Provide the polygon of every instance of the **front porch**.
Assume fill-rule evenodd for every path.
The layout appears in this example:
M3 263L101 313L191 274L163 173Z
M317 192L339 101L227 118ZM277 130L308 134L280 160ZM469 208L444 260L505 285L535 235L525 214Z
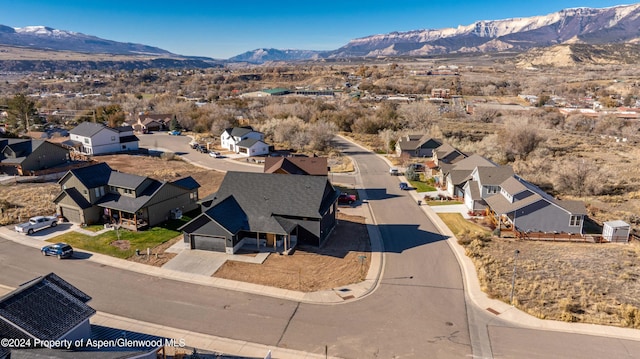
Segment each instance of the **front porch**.
M284 235L265 233L246 233L234 248L233 254L238 254L243 252L248 253L281 253L287 255L291 253L295 248L297 244L297 235L290 234Z
M104 223L117 226L118 224L122 228L134 231L138 231L148 229L149 227L147 218L145 218L144 213L131 213L115 209L105 208L103 218Z

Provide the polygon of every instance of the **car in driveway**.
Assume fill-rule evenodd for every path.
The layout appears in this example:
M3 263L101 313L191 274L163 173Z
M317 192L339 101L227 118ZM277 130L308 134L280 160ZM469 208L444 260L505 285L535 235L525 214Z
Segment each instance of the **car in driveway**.
M42 229L56 226L58 220L56 216L36 216L30 218L28 222L22 223L14 226L14 231L21 233L33 234L34 232Z
M199 145L196 147L196 151L203 153L209 153L209 150L205 147L207 146Z
M212 151L210 151L209 154L211 157L216 158L221 158L222 156L220 152Z
M399 184L399 188L402 190L410 190L411 188L408 184L404 182L400 182Z
M338 198L338 204L351 204L355 202L356 200L356 196L351 194L345 193L341 193Z
M389 171L390 175L395 176L399 176L400 174L399 170L398 169L398 168L393 167L392 169L391 167Z
M173 131L169 131L168 134L171 135L177 136L181 135L181 131L177 130L171 130Z
M53 244L42 247L41 252L44 256L55 256L59 259L73 257L73 248L69 245L65 243L60 242L60 243Z

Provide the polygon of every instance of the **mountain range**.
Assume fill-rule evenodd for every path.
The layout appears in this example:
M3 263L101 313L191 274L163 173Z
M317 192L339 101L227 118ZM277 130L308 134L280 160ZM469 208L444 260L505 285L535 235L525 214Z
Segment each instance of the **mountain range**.
M6 48L73 52L85 54L104 54L130 56L138 61L136 67L143 67L146 60L150 66L157 66L160 59L166 60L167 66L204 67L219 66L224 62L239 62L257 64L268 62L282 62L329 59L392 57L416 57L449 54L482 53L507 51L520 52L531 49L563 44L589 44L593 45L623 43L640 44L640 3L606 8L572 8L541 16L496 20L485 20L454 28L417 30L374 35L352 40L338 49L329 51L258 49L240 54L225 61L202 57L181 56L159 48L140 44L117 42L75 32L54 29L43 26L31 26L16 28L0 25L0 46L4 47L0 53L11 52ZM6 57L0 57L0 70L6 61ZM96 64L100 61L97 57Z

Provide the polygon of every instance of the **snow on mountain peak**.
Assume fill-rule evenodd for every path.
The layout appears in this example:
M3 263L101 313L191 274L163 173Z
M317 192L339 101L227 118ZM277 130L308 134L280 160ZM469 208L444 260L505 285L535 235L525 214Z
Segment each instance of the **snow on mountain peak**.
M44 26L26 26L21 28L14 28L16 32L22 34L27 34L39 36L48 36L63 37L77 35L79 34L74 32L69 31L59 30Z

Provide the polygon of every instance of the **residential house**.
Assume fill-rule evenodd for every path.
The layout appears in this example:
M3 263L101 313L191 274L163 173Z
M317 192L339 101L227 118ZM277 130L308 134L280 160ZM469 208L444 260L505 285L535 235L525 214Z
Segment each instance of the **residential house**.
M401 136L396 143L395 148L397 156L402 157L402 156L415 157L432 157L434 150L442 145L441 141L432 138L427 135L412 135Z
M441 168L446 186L449 195L455 197L465 197L464 189L463 189L468 180L471 179L473 171L480 167L497 167L497 164L477 154L473 154L468 157L463 158L455 163L450 165L446 164Z
M43 140L25 139L0 139L0 173L4 173L12 175L31 175L38 171L44 170L67 164L70 161L69 150L57 144Z
M487 206L485 199L501 191L501 186L503 182L514 175L513 169L509 166L485 166L475 168L470 175L468 180L464 186L463 191L465 204L469 210L474 211L484 210Z
M174 116L170 114L148 114L143 112L138 114L136 123L132 126L136 132L145 133L168 130L171 122Z
M54 200L57 213L71 222L88 224L101 223L115 223L132 230L138 230L157 225L175 216L198 208L198 191L199 185L191 176L173 181L160 181L146 177L114 171L105 163L99 163L94 165L68 171L59 181L61 192Z
M264 172L265 173L297 174L302 175L327 176L329 169L326 157L265 157Z
M559 200L549 195L539 188L516 175L512 175L502 181L498 188L498 192L485 198L491 216L499 221L499 229L503 226L522 232L537 232L582 234L584 219L587 213L584 203L580 201Z
M189 244L189 248L223 252L233 254L244 245L254 245L258 248L266 246L285 251L295 247L298 242L302 242L320 246L324 243L336 224L336 205L340 193L331 184L326 176L301 176L273 173L251 173L230 171L226 174L218 191L202 200L202 214L180 228L184 233L184 242Z
M264 134L258 131L254 131L252 127L248 126L244 127L226 128L221 135L221 145L222 147L234 152L243 154L247 156L254 156L269 154L269 145L263 142L264 138Z
M132 126L125 126L114 128L109 127L102 124L89 122L83 122L70 131L70 140L63 143L73 148L78 152L89 155L95 155L128 151L137 151L139 139L134 135Z
M162 353L164 342L163 338L119 329L91 325L90 318L97 312L87 304L92 298L54 273L50 273L27 282L0 298L0 339L25 340L32 344L27 347L13 347L3 346L0 351L1 358L92 358L96 357L121 358L140 358L151 359ZM90 340L98 342L120 339L124 336L135 345L102 348L92 347L86 344ZM59 344L50 347L34 344L36 340L40 342L47 341ZM73 345L78 343L86 343L83 345Z

